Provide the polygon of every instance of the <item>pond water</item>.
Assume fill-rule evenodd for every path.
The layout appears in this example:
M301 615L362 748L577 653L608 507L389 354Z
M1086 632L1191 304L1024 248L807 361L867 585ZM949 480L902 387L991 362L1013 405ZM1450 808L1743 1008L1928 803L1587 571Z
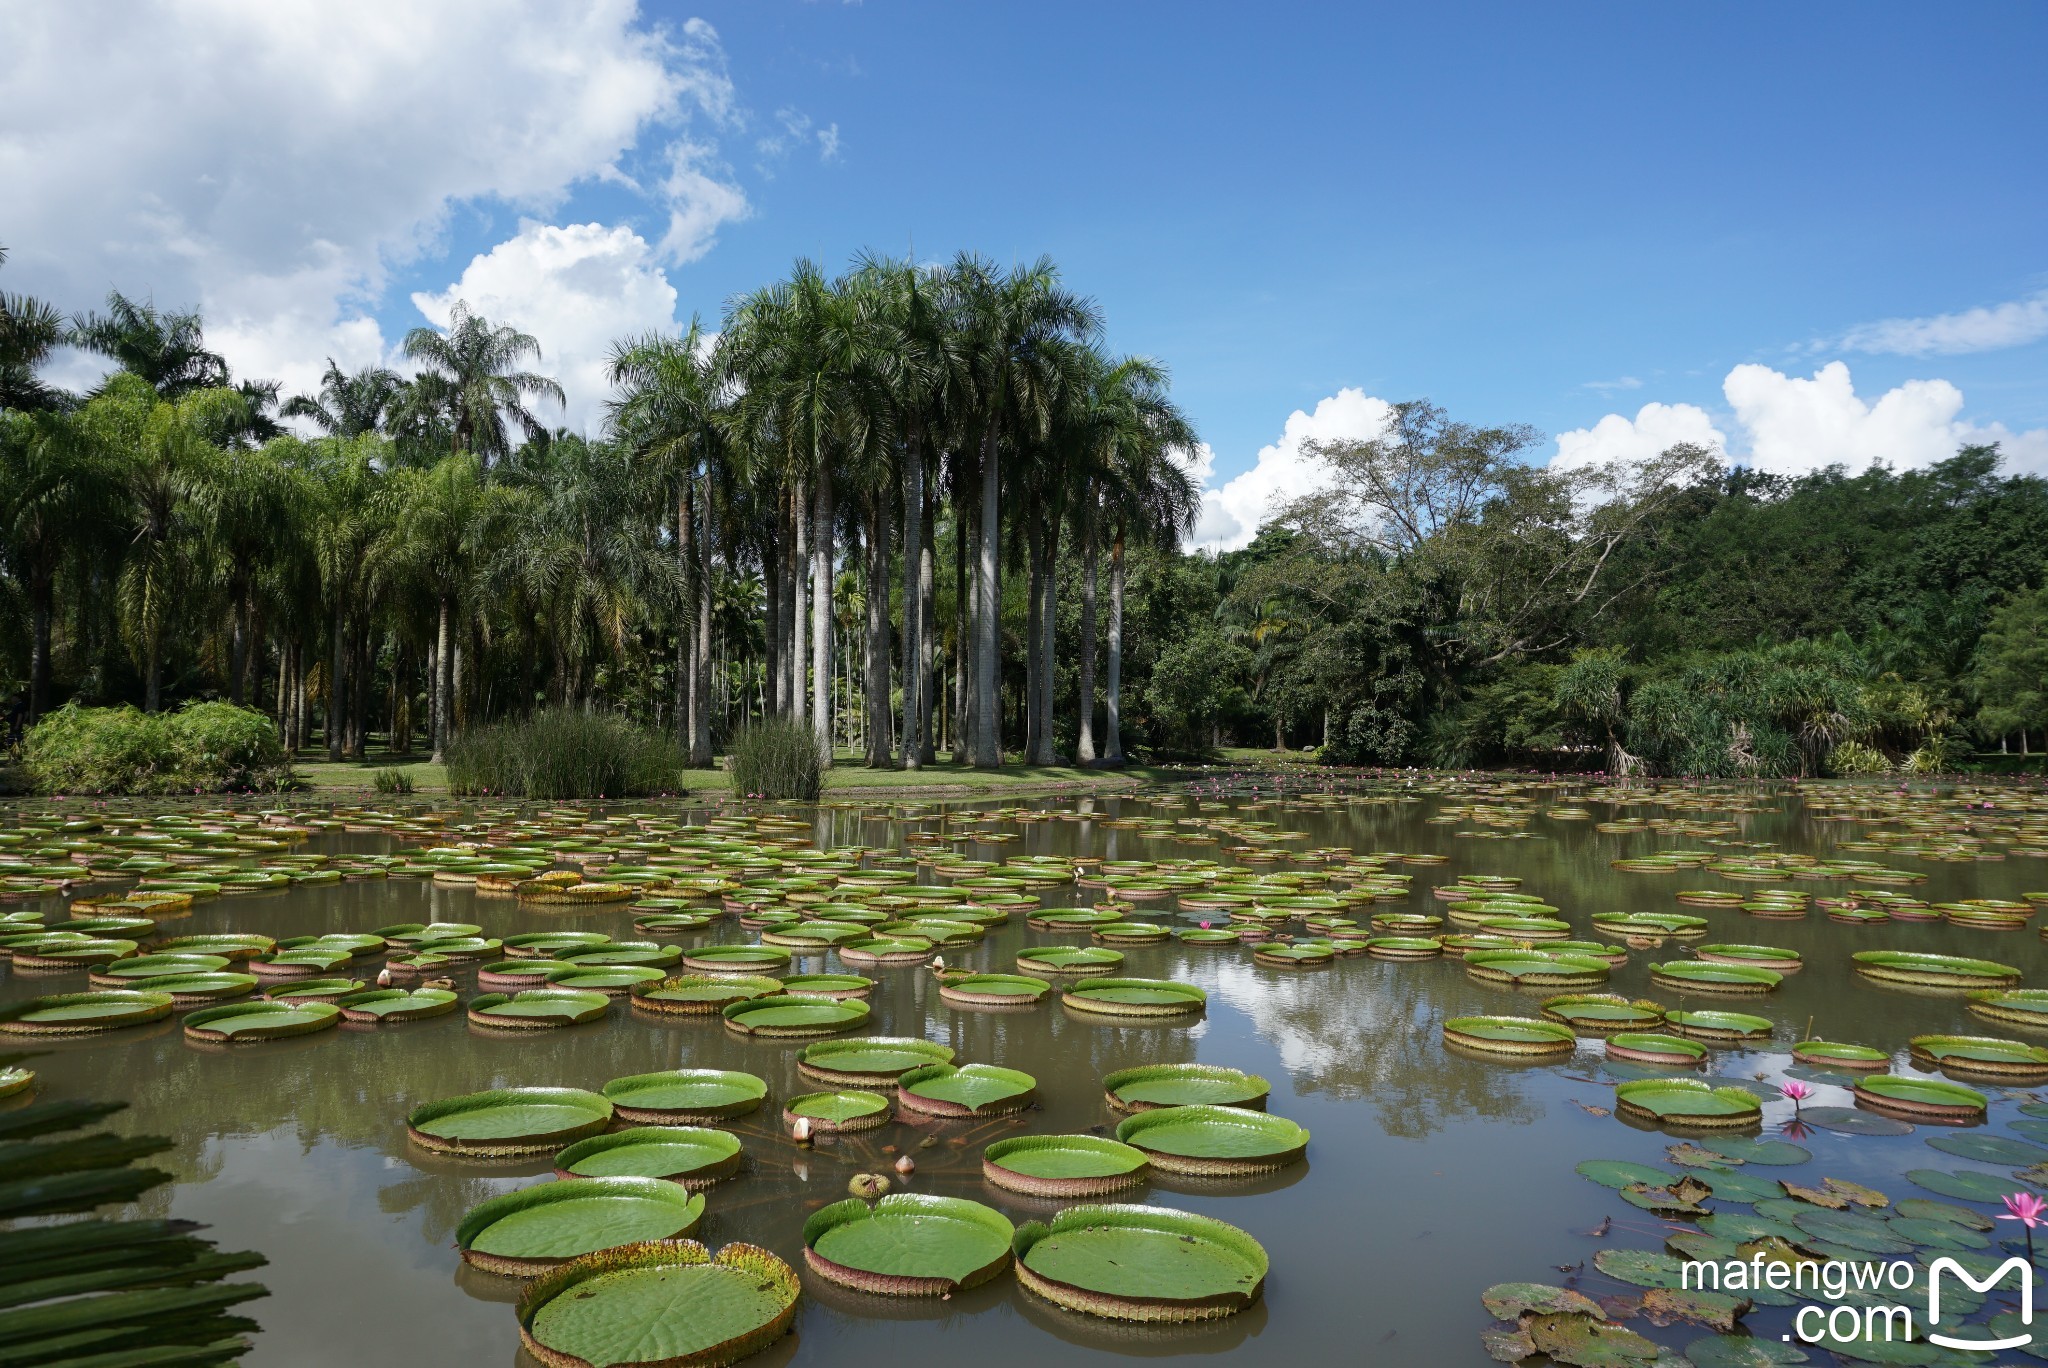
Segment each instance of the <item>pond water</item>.
M1125 974L1190 981L1208 991L1207 1013L1188 1024L1121 1025L1071 1013L1054 999L1029 1011L982 1012L945 1005L927 969L878 969L870 1034L923 1036L1037 1077L1039 1106L1013 1121L895 1124L804 1151L789 1141L772 1106L735 1124L751 1166L708 1191L707 1245L750 1240L801 1266L803 1219L898 1147L918 1158L908 1190L973 1197L1023 1223L1061 1205L1002 1192L981 1179L980 1146L1005 1135L1114 1129L1098 1079L1135 1063L1191 1061L1234 1066L1271 1079L1270 1110L1312 1131L1307 1161L1261 1179L1195 1182L1160 1176L1127 1197L1233 1222L1265 1244L1272 1264L1262 1304L1199 1327L1124 1326L1052 1308L1004 1278L946 1301L892 1300L843 1291L807 1272L795 1334L756 1362L1040 1364L1188 1354L1245 1362L1482 1363L1480 1291L1499 1281L1553 1282L1601 1247L1659 1248L1665 1224L1572 1172L1589 1157L1662 1164L1675 1138L1622 1123L1596 1038L1559 1064L1484 1063L1445 1050L1441 1021L1470 1012L1536 1015L1545 994L1474 982L1455 959L1395 963L1358 956L1310 971L1258 967L1245 947L1127 947ZM54 1045L37 1062L44 1098L126 1098L123 1128L171 1136L179 1148L155 1160L179 1181L154 1195L153 1209L206 1222L223 1248L262 1250L271 1297L251 1308L265 1329L247 1363L294 1368L524 1363L511 1304L520 1284L465 1269L451 1242L462 1213L489 1195L545 1179L547 1162L488 1166L437 1160L408 1144L403 1117L421 1102L503 1085L599 1086L617 1076L685 1066L750 1070L768 1081L771 1102L818 1086L797 1077L800 1042L757 1043L704 1018L658 1020L616 1004L602 1023L515 1038L487 1037L461 1015L221 1050L190 1045L172 1022ZM978 860L1049 854L1230 862L1233 840L1191 845L1104 825L1116 817L1243 818L1302 834L1284 846L1449 856L1447 864L1387 864L1414 877L1410 896L1353 913L1444 912L1430 888L1468 873L1516 876L1590 939L1592 913L1687 911L1710 919L1713 939L1789 947L1806 965L1764 998L1685 996L1650 985L1647 964L1687 956L1680 946L1635 951L1604 989L1665 1003L1762 1013L1779 1025L1769 1047L1714 1053L1711 1074L1732 1081L1783 1078L1792 1042L1807 1034L1894 1050L1903 1073L1907 1038L1927 1032L2014 1036L1969 1015L1961 999L1887 990L1851 972L1853 949L1925 950L2002 960L2048 987L2044 947L2032 929L1999 935L1938 922L1842 926L1817 909L1794 921L1679 906L1680 888L1756 889L1701 868L1659 875L1613 870L1612 859L1678 849L1741 855L1740 846L1870 860L1927 878L1894 890L1925 901L2009 897L2048 884L2048 868L2029 858L1930 861L1912 852L1840 852L1838 843L1906 829L1889 810L1853 822L1792 792L1622 796L1591 788L1433 786L1299 803L1224 794L1028 802L1063 819L986 826L1015 840L950 846ZM435 920L480 923L490 937L571 926L638 940L624 903L564 912L421 879L393 878L205 900L158 934L245 930L281 937ZM1905 1169L1982 1167L1927 1149L1928 1126L1906 1136L1806 1133L1811 1163L1757 1173L1812 1184L1829 1174L1914 1197ZM820 846L901 847L908 832L935 829L940 807L873 804L816 810L811 835ZM1008 972L1023 945L1088 941L1029 929L1020 914L947 963ZM414 849L384 835L322 832L295 851L366 855ZM12 974L3 998L84 989L84 975ZM1915 800L1929 827L1967 836L1960 798ZM2024 1098L1979 1084L1993 1099L1992 1130L2005 1133ZM1814 1105L1848 1106L1850 1075L1820 1076ZM757 940L728 917L683 945ZM1601 831L1620 818L1707 824L1690 830ZM2009 810L1966 819L2037 829L2048 814ZM1635 1323L1657 1341L1681 1346L1706 1330ZM1791 1105L1764 1086L1766 1134L1791 1117ZM1630 1291L1587 1266L1575 1285L1594 1295ZM1046 904L1094 901L1100 891L1068 885L1044 891ZM1864 884L1833 880L1774 884L1824 896ZM1757 1311L1750 1325L1775 1341L1783 1312ZM1177 924L1170 903L1142 905L1135 917ZM659 808L664 819L701 822L711 809ZM835 955L801 959L802 970L841 969ZM62 899L5 906L60 915ZM473 965L454 975L465 998L473 992ZM1612 1215L1606 1239L1582 1233ZM2008 850L2010 828L1982 851Z

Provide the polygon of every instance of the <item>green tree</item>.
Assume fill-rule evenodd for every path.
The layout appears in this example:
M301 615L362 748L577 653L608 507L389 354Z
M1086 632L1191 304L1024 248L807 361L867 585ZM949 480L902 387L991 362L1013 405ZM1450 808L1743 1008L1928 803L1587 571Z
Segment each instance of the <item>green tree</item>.
M1979 642L1967 682L1968 691L1977 705L1980 730L1985 736L2003 739L2018 732L2022 754L2029 753L2028 734L2048 728L2048 588L2017 592L1992 614L1989 627Z
M410 330L403 342L403 354L422 368L406 393L406 406L413 419L445 425L452 455L474 454L482 471L488 471L491 460L506 457L512 446L509 422L530 441L544 435L547 426L526 407L528 397L567 402L560 384L550 377L518 368L522 362L541 360L541 348L536 338L508 326L494 326L457 300L445 332L424 326Z

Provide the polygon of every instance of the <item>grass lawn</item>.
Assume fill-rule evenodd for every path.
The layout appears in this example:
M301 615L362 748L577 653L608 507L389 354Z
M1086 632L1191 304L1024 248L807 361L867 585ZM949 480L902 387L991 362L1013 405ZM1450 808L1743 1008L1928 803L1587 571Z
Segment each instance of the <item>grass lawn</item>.
M905 797L927 792L938 796L967 793L1120 790L1142 783L1174 779L1178 772L1166 768L1135 766L1120 771L1007 764L998 770L981 770L941 763L918 771L872 770L842 756L826 774L827 793L884 792ZM447 793L446 767L423 761L375 755L363 762L306 759L295 763L294 770L308 792L357 795L374 792L374 772L388 768L402 770L411 778L416 795L435 795ZM684 771L682 788L691 793L724 793L729 785L723 769Z

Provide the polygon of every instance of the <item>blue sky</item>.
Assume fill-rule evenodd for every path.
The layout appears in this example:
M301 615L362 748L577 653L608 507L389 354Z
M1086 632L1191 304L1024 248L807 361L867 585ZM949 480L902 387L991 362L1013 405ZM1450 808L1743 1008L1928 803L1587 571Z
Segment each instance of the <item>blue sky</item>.
M1529 422L1548 436L1534 459L1636 457L1677 439L1717 440L1731 456L1790 471L1834 460L1920 464L1979 436L2003 439L2019 465L2048 469L2048 84L2039 79L2048 9L2037 4L1722 6L982 4L771 0L643 7L603 0L570 18L539 0L368 2L339 17L310 4L224 0L204 33L168 9L131 23L0 0L22 42L1 76L0 175L32 192L0 212L0 237L15 253L0 282L84 307L110 284L204 307L242 369L302 380L326 353L371 360L460 295L537 331L572 383L591 378L602 335L704 313L809 254L837 267L864 246L937 258L967 247L1007 261L1047 253L1106 310L1113 347L1161 357L1207 443L1203 467L1219 494L1211 538L1242 540L1260 510L1310 477L1290 451L1298 436L1364 435L1389 401L1425 395L1474 422ZM36 111L40 81L104 90L108 112ZM599 395L588 393L568 415L589 422Z

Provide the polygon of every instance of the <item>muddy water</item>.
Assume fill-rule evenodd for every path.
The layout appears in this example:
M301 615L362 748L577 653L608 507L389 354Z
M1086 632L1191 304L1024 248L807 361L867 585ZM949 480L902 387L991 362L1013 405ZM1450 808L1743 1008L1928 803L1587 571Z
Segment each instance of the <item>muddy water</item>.
M1600 1246L1577 1232L1615 1211L1614 1242L1656 1248L1655 1223L1571 1172L1586 1157L1659 1162L1668 1139L1585 1109L1612 1107L1594 1041L1569 1063L1533 1067L1472 1062L1445 1052L1437 1030L1444 1017L1475 1012L1535 1012L1540 997L1472 983L1455 962L1386 963L1358 957L1310 972L1255 968L1246 949L1128 948L1126 973L1189 980L1209 991L1208 1013L1192 1025L1106 1026L1051 1004L1017 1014L951 1008L923 970L878 970L872 1031L943 1040L965 1061L999 1062L1037 1075L1041 1105L1016 1123L904 1125L802 1152L782 1138L769 1110L738 1124L752 1167L711 1191L702 1240L761 1243L800 1265L802 1219L898 1146L918 1155L912 1190L982 1199L1021 1222L1056 1208L983 1185L979 1146L1005 1134L1113 1128L1097 1079L1132 1063L1197 1060L1259 1072L1273 1081L1270 1108L1313 1131L1308 1163L1262 1181L1204 1186L1163 1178L1133 1197L1233 1221L1264 1242L1273 1260L1264 1304L1231 1320L1190 1328L1122 1327L1053 1309L1006 1278L946 1302L894 1301L840 1291L807 1274L796 1336L755 1362L1039 1364L1192 1353L1256 1364L1321 1361L1432 1364L1480 1362L1478 1292L1496 1281L1550 1279ZM126 1127L173 1136L179 1149L157 1160L179 1179L152 1207L208 1223L224 1248L263 1250L272 1297L253 1306L265 1330L247 1363L285 1368L419 1368L521 1363L509 1281L464 1271L451 1243L460 1216L481 1198L536 1180L547 1165L477 1168L435 1161L407 1146L401 1118L416 1103L496 1086L599 1086L615 1076L687 1065L745 1069L767 1078L773 1099L812 1089L794 1070L800 1044L753 1044L711 1024L656 1022L615 1006L605 1023L515 1039L485 1038L457 1016L213 1052L188 1044L171 1023L57 1047L38 1061L45 1097L127 1097ZM1678 887L1751 888L1696 869L1671 876L1615 873L1610 858L1703 844L1695 838L1600 834L1590 823L1534 820L1523 840L1467 839L1424 801L1323 811L1265 807L1243 814L1310 833L1306 846L1449 854L1449 865L1417 869L1407 910L1441 912L1428 889L1466 872L1518 875L1587 935L1596 911L1673 911ZM1927 949L1989 957L2023 966L2029 985L2048 986L2048 952L2036 937L1897 922L1871 929L1707 911L1714 938L1794 947L1809 966L1768 998L1689 1002L1761 1012L1781 1024L1772 1050L1716 1054L1713 1073L1737 1080L1781 1073L1787 1044L1805 1031L1897 1049L1924 1030L1995 1034L1951 1000L1888 992L1849 973L1852 948ZM424 881L395 879L206 901L163 933L251 929L280 937L435 919L478 922L493 936L568 925L634 936L623 908L560 915ZM1969 1167L1907 1138L1813 1132L1814 1165L1766 1176L1836 1175L1915 1195L1898 1175L1911 1166ZM975 859L1094 851L1128 859L1219 858L1216 846L1180 846L1082 820L1019 825L1017 842L961 848ZM2038 861L1940 864L1854 853L1931 875L1917 898L2010 897L2048 880ZM1739 820L1743 839L1823 854L1858 828L1813 820L1794 796ZM1019 917L949 963L1007 971L1020 945L1048 940ZM821 813L820 843L897 846L911 825ZM1646 964L1674 952L1638 952L1608 987L1676 1005L1678 995L1650 988ZM7 998L84 987L82 976L6 980ZM390 850L378 837L330 836L304 850ZM753 939L730 921L686 943ZM1144 812L1143 800L1106 801L1096 812ZM1846 1088L1824 1085L1819 1103L1848 1104ZM1677 1345L1703 1331L1651 1331ZM1782 1122L1789 1105L1770 1101L1766 1121ZM840 969L835 957L816 957L803 969Z

